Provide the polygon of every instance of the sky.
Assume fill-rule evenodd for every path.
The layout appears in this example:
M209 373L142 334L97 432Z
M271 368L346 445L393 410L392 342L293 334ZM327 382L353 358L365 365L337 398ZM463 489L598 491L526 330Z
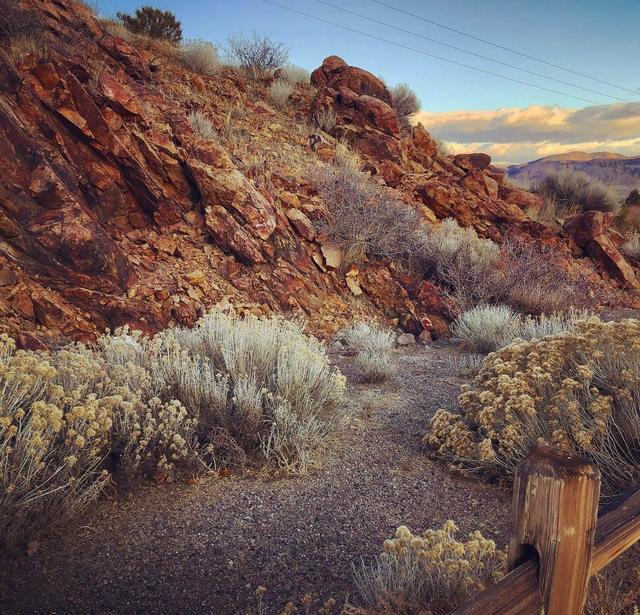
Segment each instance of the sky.
M222 47L230 34L257 31L290 46L290 61L313 71L326 56L335 54L384 78L387 84L408 83L423 102L418 118L431 133L447 142L452 151L486 150L499 163L517 163L551 154L575 150L616 152L640 156L640 71L636 70L640 52L640 0L445 0L382 0L388 7L373 0L270 0L282 7L263 0L146 0L153 5L173 12L182 23L184 38L203 38ZM556 68L425 22L421 17L599 80L595 80ZM98 0L100 12L105 16L132 11L143 3L132 0ZM454 61L525 82L518 83L461 66ZM488 58L540 74L531 74L484 59ZM469 54L434 42L465 49ZM339 24L343 29L311 17ZM281 6L308 14L302 15Z

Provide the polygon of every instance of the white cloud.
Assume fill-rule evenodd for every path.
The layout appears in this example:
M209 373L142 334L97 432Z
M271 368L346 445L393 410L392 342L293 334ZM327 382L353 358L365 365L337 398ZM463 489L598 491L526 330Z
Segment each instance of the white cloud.
M416 115L416 120L422 122L431 133L446 141L455 153L474 151L483 151L492 155L496 163L513 163L522 162L548 155L576 150L587 151L610 151L628 155L640 155L640 102L595 106L577 110L553 106L532 106L524 108L505 108L487 111L458 111L438 113L423 111Z

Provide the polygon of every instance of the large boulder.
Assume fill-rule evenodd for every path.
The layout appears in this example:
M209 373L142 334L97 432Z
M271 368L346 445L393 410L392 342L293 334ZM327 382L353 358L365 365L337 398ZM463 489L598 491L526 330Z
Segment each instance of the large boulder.
M391 94L382 80L366 70L348 65L341 59L336 56L330 56L312 74L311 80L319 89L312 103L312 115L330 108L336 114L336 125L331 132L336 136L345 138L364 154L380 162L387 160L397 162L401 160L400 128L397 116L391 105Z

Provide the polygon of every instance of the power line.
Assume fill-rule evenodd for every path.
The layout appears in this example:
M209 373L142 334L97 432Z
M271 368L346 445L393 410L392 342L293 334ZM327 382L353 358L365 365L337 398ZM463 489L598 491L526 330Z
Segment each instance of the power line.
M637 96L639 91L630 89L568 68L553 63L548 61L493 42L462 31L419 15L410 12L387 3L381 0L369 0L369 1L414 18L472 39L531 60L533 60L564 71L613 87L629 92Z
M524 81L460 62L402 44L353 28L349 27L279 3L272 0L262 0L266 3L281 8L290 12L304 16L317 21L325 23L344 30L359 34L366 37L429 57L472 70L517 83L523 85L567 97L597 105L601 105L602 103L589 99Z
M384 26L422 39L478 58L539 77L595 94L613 99L622 102L633 102L628 99L622 98L585 87L530 70L499 60L470 51L423 35L388 23L346 8L340 6L326 0L316 0L317 2L334 8L341 11Z

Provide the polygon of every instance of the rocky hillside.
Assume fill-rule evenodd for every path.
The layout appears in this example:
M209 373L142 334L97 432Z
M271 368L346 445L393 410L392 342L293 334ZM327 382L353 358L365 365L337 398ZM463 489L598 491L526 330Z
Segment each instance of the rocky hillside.
M545 157L527 163L506 167L509 177L524 183L538 182L549 172L568 168L581 171L594 178L612 186L621 197L625 197L632 189L640 186L640 156L628 157L617 154L606 152L587 153L583 152L570 152L570 153Z
M576 223L580 242L529 220L521 209L537 197L505 184L505 174L484 154L443 157L427 131L419 125L403 136L385 84L366 70L349 66L336 56L328 57L312 75L312 84L298 84L286 110L277 110L266 101L270 80L250 81L233 68L224 68L214 77L204 77L186 70L174 49L140 38L128 42L116 36L85 5L69 0L26 0L23 6L38 11L45 26L46 50L0 50L0 329L17 336L22 345L36 348L56 334L87 341L104 329L127 324L153 332L175 322L190 325L209 307L222 301L257 314L276 312L301 313L318 333L330 332L355 313L383 315L413 332L446 330L447 315L434 285L399 272L393 264L379 262L343 271L339 253L315 228L326 209L307 177L310 167L333 160L336 138L345 138L359 151L374 180L432 221L450 216L499 242L506 232L517 232L536 241L554 242L576 265L587 252L628 285L638 284L630 268L607 233L607 219ZM217 130L218 139L204 139L193 131L187 115L201 111ZM330 135L310 126L313 113L328 106L335 110L337 121ZM598 284L614 284L602 266Z

